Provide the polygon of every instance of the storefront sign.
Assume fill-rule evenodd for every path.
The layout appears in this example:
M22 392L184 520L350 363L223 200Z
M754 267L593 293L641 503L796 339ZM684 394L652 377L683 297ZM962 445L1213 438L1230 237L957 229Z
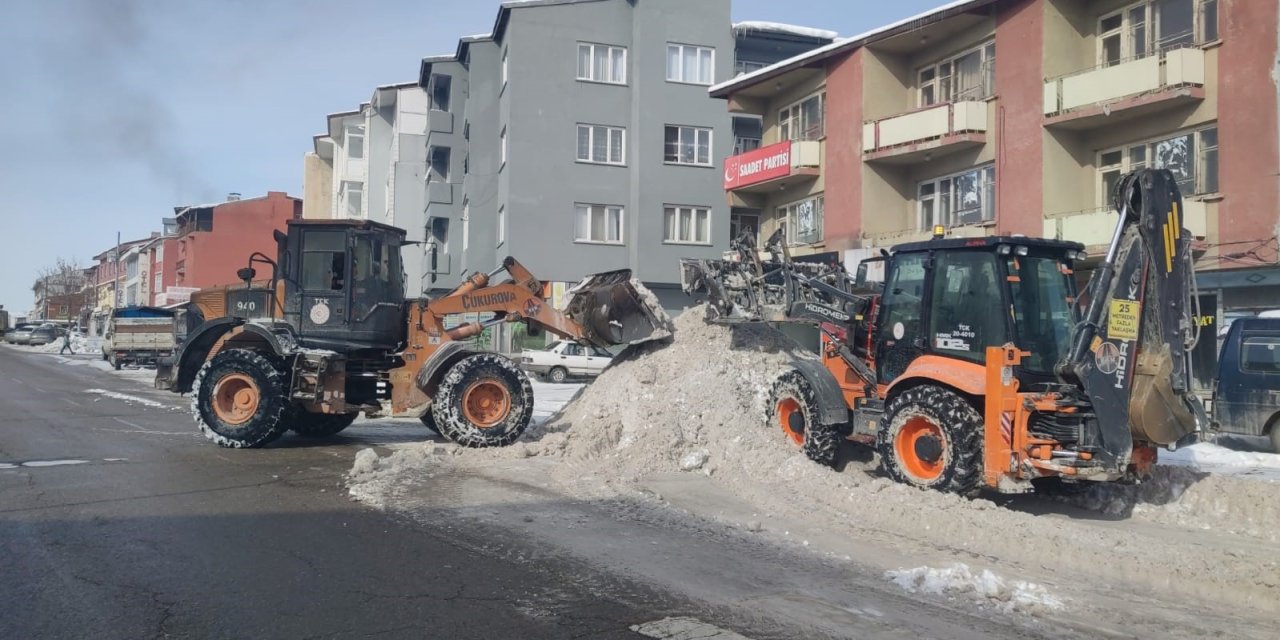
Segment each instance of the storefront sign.
M730 190L773 179L790 175L791 171L791 141L786 141L727 158L724 176L724 189Z

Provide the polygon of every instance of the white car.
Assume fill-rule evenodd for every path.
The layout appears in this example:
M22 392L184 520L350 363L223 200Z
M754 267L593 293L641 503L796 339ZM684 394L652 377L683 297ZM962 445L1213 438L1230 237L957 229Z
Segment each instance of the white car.
M544 376L553 383L563 383L571 377L593 377L600 374L612 359L612 354L598 347L582 345L567 341L557 341L543 350L523 350L521 354L520 365L525 371L540 376Z

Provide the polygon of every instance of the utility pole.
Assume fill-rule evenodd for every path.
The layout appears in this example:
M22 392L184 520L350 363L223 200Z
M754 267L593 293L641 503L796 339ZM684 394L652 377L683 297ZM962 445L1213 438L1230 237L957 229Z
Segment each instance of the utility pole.
M111 307L113 311L117 308L119 300L119 283L120 275L119 268L120 254L121 234L118 230L117 235L117 241L113 255L113 269L112 296Z

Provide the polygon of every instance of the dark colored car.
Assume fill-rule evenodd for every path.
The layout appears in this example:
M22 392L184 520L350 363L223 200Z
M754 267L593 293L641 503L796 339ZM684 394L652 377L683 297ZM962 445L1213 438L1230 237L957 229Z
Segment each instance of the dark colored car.
M1280 318L1242 318L1234 321L1228 330L1219 355L1219 369L1213 401L1213 417L1223 433L1270 437L1273 449L1280 454Z

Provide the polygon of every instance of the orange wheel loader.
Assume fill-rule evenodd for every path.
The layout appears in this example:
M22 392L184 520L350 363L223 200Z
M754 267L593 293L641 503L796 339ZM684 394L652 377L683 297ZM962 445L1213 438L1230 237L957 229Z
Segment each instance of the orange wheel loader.
M830 465L842 440L851 439L875 446L886 474L899 482L968 495L984 488L1005 492L1025 492L1046 477L1069 482L1130 479L1142 476L1155 463L1157 448L1192 442L1206 421L1202 406L1190 390L1188 350L1197 337L1190 304L1194 287L1189 234L1181 225L1181 200L1173 174L1165 170L1140 170L1121 179L1116 192L1117 225L1109 248L1082 294L1077 292L1074 271L1085 256L1079 243L1014 236L932 240L901 245L882 253L885 282L867 285L865 265L852 277L840 266L824 268L791 260L779 233L766 244L765 258L745 241L728 260L682 260L684 291L707 297L709 321L729 324L741 322L800 323L818 327L821 338L820 359L800 362L774 384L769 420L816 461Z
M284 232L276 231L277 258L255 253L238 275L245 284L196 292L186 312L187 333L173 356L158 366L156 387L191 394L193 415L203 434L218 444L232 448L261 447L290 430L309 437L331 436L349 426L359 415L421 418L423 423L461 445L475 447L508 445L521 436L534 410L531 386L522 369L503 355L477 349L465 340L503 322L523 322L533 331L547 330L567 339L603 346L641 342L670 336L669 319L627 269L588 277L571 290L567 309L562 313L544 300L544 285L511 256L491 273L476 273L447 295L432 299L405 300L400 256L406 233L401 229L369 221L293 220ZM465 323L453 320L464 314L492 314L490 321ZM255 263L271 267L270 280L256 281ZM494 282L503 271L510 278Z

